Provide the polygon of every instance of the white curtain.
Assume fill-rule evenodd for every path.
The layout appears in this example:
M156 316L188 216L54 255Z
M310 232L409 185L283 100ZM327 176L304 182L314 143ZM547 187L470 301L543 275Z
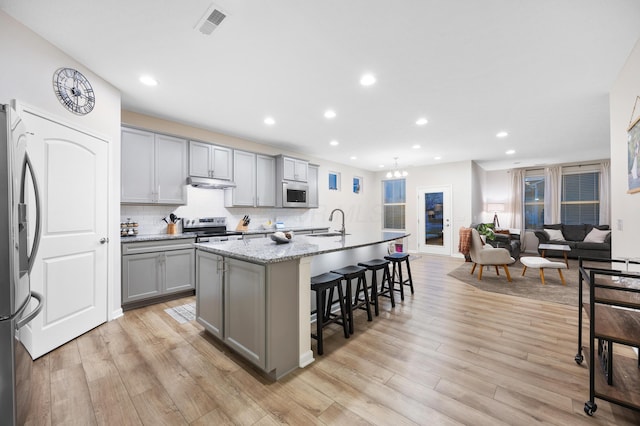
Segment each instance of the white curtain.
M561 203L562 181L562 166L553 166L545 168L545 181L544 204L544 224L555 224L561 222Z
M525 248L524 215L523 209L524 201L524 183L525 171L522 169L511 169L511 188L508 209L511 213L511 219L510 228L515 228L520 230L521 250L523 253Z
M610 222L611 219L610 214L610 194L611 190L610 185L610 160L601 161L600 168L599 193L600 198L599 217L599 225L608 225L613 226Z

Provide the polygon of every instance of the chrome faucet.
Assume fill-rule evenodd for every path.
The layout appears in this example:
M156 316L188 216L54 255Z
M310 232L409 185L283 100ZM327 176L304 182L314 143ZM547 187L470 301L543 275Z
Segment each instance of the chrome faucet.
M342 212L342 225L340 231L340 232L344 238L345 234L345 215L343 210L338 208L335 208L331 213L329 219L329 221L333 221L333 216L334 212L339 211L341 214Z

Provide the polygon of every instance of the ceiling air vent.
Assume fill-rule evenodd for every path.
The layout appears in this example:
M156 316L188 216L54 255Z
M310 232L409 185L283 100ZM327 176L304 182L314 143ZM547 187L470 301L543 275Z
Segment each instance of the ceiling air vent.
M209 8L204 14L200 20L197 24L195 28L203 34L210 35L222 22L226 18L226 14L222 12L219 8L212 4Z

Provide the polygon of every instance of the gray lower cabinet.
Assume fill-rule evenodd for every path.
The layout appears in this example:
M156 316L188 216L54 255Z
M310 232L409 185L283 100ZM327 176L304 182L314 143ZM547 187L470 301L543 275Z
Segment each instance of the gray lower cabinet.
M272 377L276 379L298 367L298 262L294 261L263 265L223 257L197 249L197 270L196 313L197 321L204 326L206 330L221 340L229 347Z
M151 299L195 289L195 251L193 247L194 239L178 239L172 240L134 242L122 244L122 303L125 308L127 304L134 304L138 306Z
M196 292L197 296L196 301L196 320L209 332L220 339L223 339L224 333L223 324L223 307L224 303L223 296L223 276L224 258L214 254L197 250L196 261Z
M224 281L224 302L225 310L224 339L226 343L254 364L264 369L266 367L265 356L266 345L265 338L265 266L231 259L227 259Z

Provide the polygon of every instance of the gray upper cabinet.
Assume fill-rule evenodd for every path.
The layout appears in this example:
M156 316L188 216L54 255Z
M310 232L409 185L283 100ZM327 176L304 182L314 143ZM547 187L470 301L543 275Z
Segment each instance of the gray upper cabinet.
M234 150L233 156L235 188L225 190L225 207L232 207L240 206L251 207L271 207L275 206L275 196L276 192L275 183L275 158L270 156L237 150Z
M126 128L121 129L121 203L163 204L182 204L186 203L185 181L187 174L187 140L141 130Z
M272 207L276 205L276 161L274 157L258 154L256 158L256 205L259 207Z
M277 158L281 161L282 173L283 179L292 181L307 182L308 178L308 162L304 160L297 159L288 157L281 156Z
M315 165L309 164L308 169L308 204L309 208L319 208L318 184L319 166Z
M234 150L234 180L236 187L230 190L232 194L232 206L246 206L253 207L255 204L255 187L256 177L255 154L248 152Z
M202 142L189 141L189 176L221 179L228 180L232 180L232 149Z

